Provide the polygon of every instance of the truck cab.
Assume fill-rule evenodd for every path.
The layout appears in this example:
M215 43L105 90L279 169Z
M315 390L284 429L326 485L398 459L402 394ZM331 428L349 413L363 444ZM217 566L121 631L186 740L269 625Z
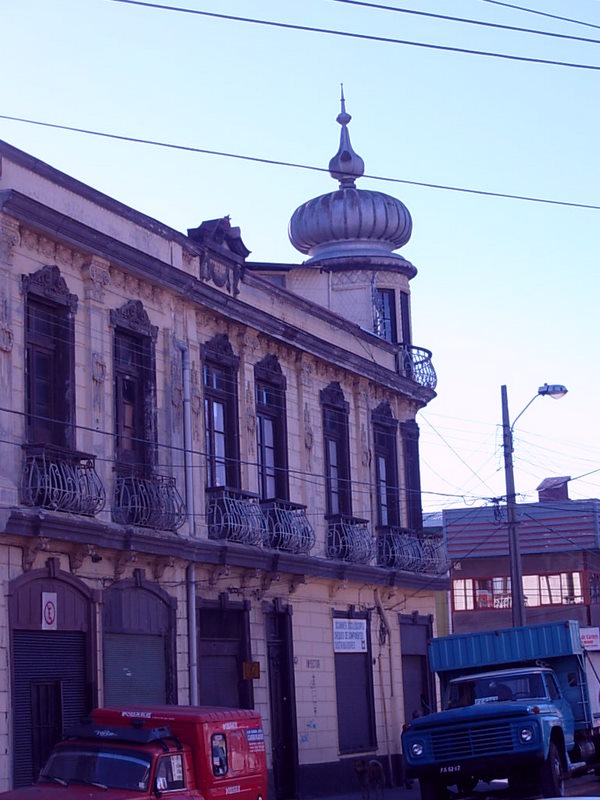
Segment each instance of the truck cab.
M410 776L419 778L422 800L446 800L449 787L455 787L462 795L469 794L478 782L507 778L514 794L542 794L545 798L564 795L564 781L570 774L597 766L600 758L600 736L591 712L584 658L577 623L567 622L442 637L430 643L430 661L439 678L443 710L412 721L402 733L403 750Z
M158 707L128 707L94 710L89 718L67 733L62 741L56 745L34 786L3 793L0 797L13 800L65 800L79 797L92 798L101 797L105 800L140 800L172 795L180 800L223 800L232 796L241 800L266 800L267 779L264 737L260 717L255 711L209 707L162 706Z

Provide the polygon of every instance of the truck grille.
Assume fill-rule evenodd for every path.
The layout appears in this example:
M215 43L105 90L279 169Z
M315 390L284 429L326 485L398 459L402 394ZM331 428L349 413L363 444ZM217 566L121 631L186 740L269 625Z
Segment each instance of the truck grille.
M469 757L511 752L514 748L509 724L505 723L487 724L484 728L474 728L447 730L432 734L433 749L435 758L441 760L455 760Z

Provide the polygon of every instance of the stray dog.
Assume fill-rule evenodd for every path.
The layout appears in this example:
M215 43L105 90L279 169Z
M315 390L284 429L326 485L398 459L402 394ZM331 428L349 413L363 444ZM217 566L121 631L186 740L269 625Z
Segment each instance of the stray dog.
M362 800L370 800L372 790L375 800L384 800L385 775L383 766L379 760L373 759L367 760L363 758L359 758L354 761L354 767L361 790Z

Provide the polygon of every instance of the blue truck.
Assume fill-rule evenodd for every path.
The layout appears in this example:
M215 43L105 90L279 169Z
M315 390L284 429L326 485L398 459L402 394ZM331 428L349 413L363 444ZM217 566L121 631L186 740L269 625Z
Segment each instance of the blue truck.
M565 779L571 775L600 769L600 732L590 697L590 682L596 690L598 675L591 682L586 671L592 666L582 646L578 622L568 621L434 638L429 645L430 668L438 675L443 710L414 719L404 726L402 744L408 775L419 779L422 800L445 800L450 796L471 794L479 782L508 779L511 796L563 797Z

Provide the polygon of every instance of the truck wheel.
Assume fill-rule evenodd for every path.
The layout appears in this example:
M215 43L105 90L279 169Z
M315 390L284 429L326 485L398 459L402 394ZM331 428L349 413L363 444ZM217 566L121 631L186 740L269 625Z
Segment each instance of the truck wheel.
M461 796L470 796L479 782L479 779L474 776L465 776L457 781L457 788Z
M446 785L432 778L419 778L421 800L447 800L448 796Z
M565 792L563 767L559 751L555 744L551 741L548 756L540 769L540 789L543 797L563 797Z

